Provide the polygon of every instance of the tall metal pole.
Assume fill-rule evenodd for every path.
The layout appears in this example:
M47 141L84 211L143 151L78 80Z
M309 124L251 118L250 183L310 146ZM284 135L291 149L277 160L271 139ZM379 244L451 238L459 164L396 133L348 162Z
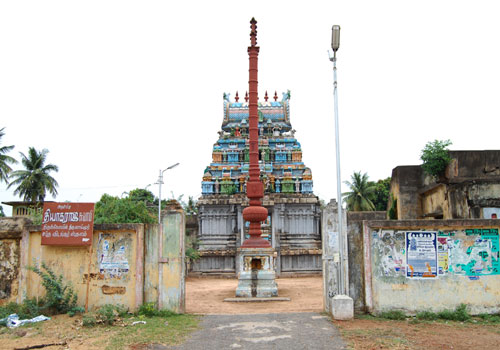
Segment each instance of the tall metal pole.
M168 170L172 169L179 165L181 163L176 163L172 165L163 170L160 169L159 172L158 185L159 183L159 195L158 200L159 198L158 209L158 223L161 227L161 187L164 182L163 181L163 173Z
M161 186L163 183L163 173L161 169L159 171L158 185L159 183L159 194L158 215L158 224L161 225Z
M337 76L336 57L336 53L339 47L340 26L334 25L332 28L332 48L334 55L330 59L333 63L333 76L334 84L333 82L334 107L335 129L336 153L336 164L337 186L338 216L339 251L340 255L340 270L341 272L339 280L339 290L340 294L347 295L344 280L345 271L344 267L345 263L344 258L344 240L343 231L342 208L341 179L340 163L339 130L338 105Z

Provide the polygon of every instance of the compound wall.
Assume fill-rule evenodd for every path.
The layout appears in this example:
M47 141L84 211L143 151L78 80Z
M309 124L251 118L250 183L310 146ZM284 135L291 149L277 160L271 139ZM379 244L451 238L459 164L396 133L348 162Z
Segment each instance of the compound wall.
M471 313L500 312L500 280L499 235L500 222L496 220L425 220L387 221L364 221L363 227L365 300L368 311L376 313L398 309L410 314L425 310L436 311L455 308L461 304L466 304Z

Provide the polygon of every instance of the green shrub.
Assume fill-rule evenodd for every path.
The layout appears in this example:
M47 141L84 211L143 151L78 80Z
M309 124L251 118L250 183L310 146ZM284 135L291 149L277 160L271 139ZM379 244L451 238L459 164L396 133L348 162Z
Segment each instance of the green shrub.
M73 307L69 310L68 310L67 314L71 317L75 316L78 313L84 313L85 311L86 310L82 307Z
M6 318L7 317L11 314L19 314L21 309L21 305L12 302L0 307L0 319Z
M43 299L38 301L35 297L31 299L26 299L21 306L20 312L18 314L21 320L22 319L27 319L36 317L43 313Z
M97 320L93 314L87 314L82 316L82 323L84 327L92 327L96 325L97 324Z
M115 319L118 315L118 313L115 308L114 305L108 304L101 306L96 312L99 319L101 321L106 324L112 325L114 323Z
M458 321L466 321L470 319L472 317L467 313L467 308L465 304L460 304L454 311L446 310L441 311L437 314L440 319Z
M73 289L73 287L69 284L64 283L62 274L58 276L43 262L41 264L41 268L36 265L34 266L29 266L28 269L34 272L42 278L42 284L47 292L43 300L43 305L42 309L47 309L48 313L59 314L66 313L76 306L77 300L77 296Z
M137 314L140 315L148 317L167 317L172 316L177 314L173 312L168 310L158 310L156 303L150 302L152 303L146 303L140 306L139 310L138 310Z
M405 313L399 310L391 310L389 311L385 311L379 314L378 317L386 319L395 320L404 320L407 318L406 317Z
M40 303L34 298L32 299L27 299L21 304L19 304L12 302L3 306L0 306L0 319L5 318L11 314L17 314L20 319L29 319L37 316L43 313L43 308Z
M437 177L442 176L451 160L447 147L453 143L449 140L442 141L438 140L434 140L433 142L428 142L425 146L421 153L420 159L423 161L422 168L424 172L432 176Z
M416 318L420 320L434 320L438 319L438 315L436 313L429 311L421 311L423 312L419 312L416 314Z
M487 322L496 323L500 323L500 314L480 314L477 316Z

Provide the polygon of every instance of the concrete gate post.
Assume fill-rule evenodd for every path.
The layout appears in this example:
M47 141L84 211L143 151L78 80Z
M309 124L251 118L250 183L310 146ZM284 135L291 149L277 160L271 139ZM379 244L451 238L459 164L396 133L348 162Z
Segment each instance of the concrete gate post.
M325 311L331 313L335 319L352 319L354 311L353 304L353 299L346 295L349 289L348 266L347 227L346 212L343 210L342 225L342 233L343 239L340 238L337 212L338 210L338 204L333 198L323 211L322 216L322 255L323 263L324 307ZM345 287L345 291L340 291L341 279ZM342 264L341 257L343 258Z
M169 201L166 208L162 213L162 217L160 231L158 262L159 283L158 306L159 310L170 310L179 313L185 313L185 215L183 209L177 201Z

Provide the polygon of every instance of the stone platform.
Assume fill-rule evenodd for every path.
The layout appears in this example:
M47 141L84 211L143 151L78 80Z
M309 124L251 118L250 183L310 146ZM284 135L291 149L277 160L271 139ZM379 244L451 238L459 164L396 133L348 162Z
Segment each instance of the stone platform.
M236 290L236 297L251 298L269 298L278 296L278 289L275 280L275 263L276 253L273 248L239 248L237 252L240 270L238 274L238 286Z

